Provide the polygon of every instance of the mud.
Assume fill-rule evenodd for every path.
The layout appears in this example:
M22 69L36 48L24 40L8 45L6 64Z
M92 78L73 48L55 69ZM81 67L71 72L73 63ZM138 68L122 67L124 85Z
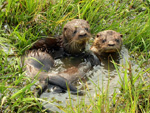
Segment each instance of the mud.
M123 80L124 72L124 68L127 64L127 62L131 62L130 59L130 57L127 49L123 46L121 51L120 53L120 57L118 57L118 61L116 62L119 62L118 68L118 72L117 71L114 65L114 63L110 62L108 62L107 58L104 58L101 66L94 66L94 68L86 74L87 78L85 80L79 81L78 82L76 85L77 88L81 90L85 91L85 95L83 96L71 95L69 96L68 92L64 93L56 93L50 90L52 89L49 86L49 90L48 90L42 94L40 98L44 98L48 101L50 102L54 102L52 106L52 104L48 103L43 103L47 109L48 108L49 108L54 111L63 112L53 105L55 105L61 106L65 107L67 103L71 102L70 101L69 97L75 106L76 105L77 105L79 101L85 101L86 104L88 104L90 100L89 97L94 99L95 98L97 93L102 93L102 91L106 91L109 88L108 93L110 97L112 95L114 91L119 92L119 88L120 76ZM61 70L63 70L63 65L59 59L57 62L57 66L58 64L60 68L56 70L55 68L54 71L55 72ZM133 65L133 70L136 70L138 67L138 65L134 64ZM133 73L139 73L135 71L134 71ZM118 73L119 72L119 75Z

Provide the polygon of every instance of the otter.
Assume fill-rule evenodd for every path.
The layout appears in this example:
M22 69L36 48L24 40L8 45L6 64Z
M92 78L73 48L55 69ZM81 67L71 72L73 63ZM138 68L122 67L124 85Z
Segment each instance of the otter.
M27 53L25 57L26 60L25 61L27 76L32 77L33 79L37 77L42 85L42 89L38 91L38 96L40 96L43 91L47 88L48 84L53 84L51 85L57 86L63 91L68 89L69 87L70 91L77 92L77 88L71 84L78 79L84 77L87 72L95 65L100 65L100 60L97 58L99 58L105 54L111 53L115 53L120 51L122 44L122 35L112 30L108 30L100 32L96 35L95 39L91 48L90 49L90 53L86 54L85 50L85 46L87 42L91 36L90 32L89 27L85 26L88 25L89 26L87 22L85 20L80 20L76 19L72 24L74 25L70 25L72 21L69 22L64 26L63 33L59 38L55 39L51 38L41 39L36 42ZM74 65L66 70L57 74L55 74L48 71L53 67L54 67L54 60L58 58L62 59L70 56L76 57L80 57L87 60L86 61L85 63L90 62L90 64L86 65L81 61L80 60L79 65L75 66ZM81 25L82 21L84 21L86 25ZM73 40L74 42L71 41Z
M25 59L24 64L25 65L26 65L25 71L26 69L26 75L34 79L35 78L37 77L40 82L42 86L41 90L38 93L38 95L42 95L40 94L46 89L48 84L50 84L58 86L63 90L67 90L69 86L70 91L77 92L77 91L76 87L72 85L72 82L83 76L90 67L90 65L86 66L81 64L82 65L78 65L83 62L83 60L89 61L93 60L92 65L96 65L93 63L98 63L95 59L96 57L89 53L85 52L85 48L88 41L91 37L90 28L90 26L87 21L80 19L75 19L71 21L70 21L64 26L62 35L57 38L47 38L38 40L27 52L23 59ZM75 67L73 63L67 70L56 75L54 74L49 73L50 69L55 66L54 65L54 60L60 58L60 59L69 58L69 57L73 57L77 59L80 57L79 62Z
M98 33L97 34L93 43L92 48L91 46L91 51L93 51L97 56L104 55L106 53L112 53L119 52L121 49L122 43L122 39L123 35L115 31L111 30L106 30Z
M88 41L91 37L90 28L90 26L87 21L80 19L72 19L74 20L70 21L64 26L62 35L57 37L58 38L47 38L39 40L32 46L30 50L38 50L36 49L47 50L47 51L52 53L50 53L55 59L55 57L59 57L58 53L57 55L53 54L53 51L55 51L54 53L63 51L64 53L62 54L68 53L66 54L74 55L78 55L82 53L85 49L86 45Z
M121 51L123 41L122 40L123 35L113 30L107 30L97 33L97 36L96 34L95 39L90 49L99 59L101 63L102 64L106 66L103 66L107 69L109 68L108 66L114 67L114 65L111 61L110 63L111 59L117 63L119 63L120 53L120 49Z

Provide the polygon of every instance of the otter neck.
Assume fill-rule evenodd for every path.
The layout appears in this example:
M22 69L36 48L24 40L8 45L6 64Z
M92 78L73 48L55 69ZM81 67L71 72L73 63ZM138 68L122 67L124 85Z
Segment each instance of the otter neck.
M84 52L86 44L86 41L84 41L81 43L74 42L70 42L63 37L62 42L62 46L64 49L64 51L70 54L71 54L75 55L73 54L77 55L82 53L83 52Z

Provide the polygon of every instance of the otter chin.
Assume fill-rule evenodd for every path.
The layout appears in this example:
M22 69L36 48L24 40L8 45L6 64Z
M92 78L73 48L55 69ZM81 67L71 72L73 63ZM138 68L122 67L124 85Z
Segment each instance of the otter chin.
M107 53L111 53L118 52L118 50L116 49L109 49L104 51Z
M122 39L123 35L115 31L111 30L106 30L101 32L100 32L96 35L95 39L91 48L91 52L92 51L97 55L102 55L106 53L116 53L120 51L122 46Z

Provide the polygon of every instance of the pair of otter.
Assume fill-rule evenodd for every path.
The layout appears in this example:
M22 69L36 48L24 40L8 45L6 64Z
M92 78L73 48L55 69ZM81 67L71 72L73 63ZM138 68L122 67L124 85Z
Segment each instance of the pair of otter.
M49 38L38 40L30 49L25 57L25 61L24 63L26 66L26 75L34 79L35 78L37 77L42 84L42 90L46 89L48 84L56 85L57 86L64 90L70 89L70 91L77 92L77 89L72 84L74 81L84 76L88 70L92 68L92 66L100 64L99 55L100 57L103 53L107 53L116 52L120 51L122 43L122 35L112 30L108 30L100 32L96 35L94 42L91 48L91 52L86 52L85 49L86 45L91 37L90 28L90 26L87 21L80 19L75 19L71 21L70 21L65 25L63 29L63 33L60 37L53 39L54 38ZM65 71L60 73L56 75L49 73L49 71L53 66L54 68L54 59L59 59L68 58L72 57L79 60L79 63L75 67L73 63L72 66ZM91 62L89 63L91 64L87 65L82 64L82 62ZM38 93L39 95L43 92L39 91Z

